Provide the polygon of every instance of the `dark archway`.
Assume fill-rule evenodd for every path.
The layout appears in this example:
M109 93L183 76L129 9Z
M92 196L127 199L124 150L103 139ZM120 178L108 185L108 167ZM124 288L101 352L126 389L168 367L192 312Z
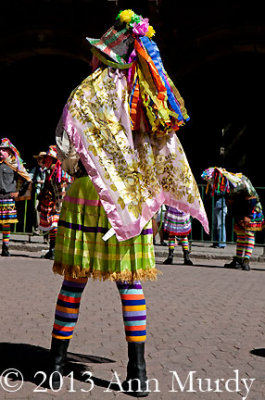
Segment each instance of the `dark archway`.
M28 166L33 162L32 155L48 146L53 141L55 127L69 93L89 72L89 50L84 36L99 37L108 28L120 9L133 7L135 11L149 17L157 32L155 39L159 46L166 68L184 97L191 120L179 133L198 183L202 169L211 164L221 164L236 171L240 170L250 177L256 185L262 185L263 181L260 147L263 125L264 92L265 26L262 12L256 7L245 6L235 1L224 1L219 4L191 2L178 3L174 0L134 0L133 4L127 0L100 0L96 2L91 0L58 0L18 1L5 2L2 17L3 34L0 39L2 49L0 58L1 86L3 95L1 135L7 134L19 149ZM220 157L221 147L225 148L224 156ZM226 129L223 138L221 129Z
M262 149L263 116L265 103L263 94L265 89L265 82L263 75L265 64L265 54L253 52L240 52L221 57L196 68L182 79L181 83L191 120L186 126L180 136L198 181L201 171L210 165L221 165L235 172L242 172L248 176L256 186L264 186L263 170L261 153Z
M56 126L70 92L90 73L90 67L88 62L64 56L48 55L39 55L41 56L29 57L12 64L5 72L5 77L2 88L5 95L5 100L2 106L2 112L4 116L2 120L2 136L7 135L20 151L28 169L36 163L32 156L40 151L47 151L49 145L55 143L54 137Z

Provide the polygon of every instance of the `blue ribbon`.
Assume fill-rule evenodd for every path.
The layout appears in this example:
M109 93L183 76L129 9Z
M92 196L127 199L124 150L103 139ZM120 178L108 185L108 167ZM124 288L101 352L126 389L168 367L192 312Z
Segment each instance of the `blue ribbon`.
M146 49L149 55L152 59L167 90L168 100L169 103L174 112L178 113L178 119L179 121L183 121L185 120L181 111L178 103L177 100L171 90L164 73L164 68L162 60L160 54L159 50L155 42L145 36L139 38ZM188 120L189 118L185 119Z

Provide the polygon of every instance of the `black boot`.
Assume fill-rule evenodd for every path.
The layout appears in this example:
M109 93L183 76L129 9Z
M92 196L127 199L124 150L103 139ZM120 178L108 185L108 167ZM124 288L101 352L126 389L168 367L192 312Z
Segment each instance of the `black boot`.
M123 384L123 390L134 395L136 397L147 397L149 393L147 390L147 386L146 381L147 381L146 370L146 365L144 355L144 351L145 343L128 343L128 357L129 359L127 367L127 375L126 380Z
M51 389L58 390L62 384L61 380L63 376L63 369L65 364L67 352L67 349L69 345L70 340L68 339L60 339L52 338L50 353L50 366L49 370L51 377L49 382L51 386Z
M54 260L54 247L53 249L49 249L49 250L46 254L41 257L42 258L53 260Z
M173 257L174 249L169 249L169 251L168 258L162 263L165 264L172 264L173 262Z
M1 256L10 256L10 254L8 250L8 245L7 247L6 243L3 242L2 247L2 251Z
M183 250L184 260L184 265L193 265L193 262L190 260L189 255L189 251L187 250Z
M42 258L54 260L55 243L53 240L51 243L50 241L50 246L49 250L46 254L41 257Z
M242 270L246 271L250 271L251 267L250 269L249 261L249 258L247 258L245 257L242 264Z
M235 256L234 255L232 262L228 263L230 264L225 264L224 267L226 268L241 269L242 267L242 261L239 257Z

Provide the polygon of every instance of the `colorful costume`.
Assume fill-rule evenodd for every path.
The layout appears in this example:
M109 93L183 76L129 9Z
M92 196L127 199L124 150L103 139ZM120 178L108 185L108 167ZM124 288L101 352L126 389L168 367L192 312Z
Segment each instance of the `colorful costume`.
M88 39L92 46L94 72L71 93L56 131L56 140L59 157L64 170L76 178L64 200L60 218L55 251L54 272L64 275L65 279L57 303L51 351L54 369L61 372L68 344L77 320L81 294L88 278L109 279L116 282L121 296L126 337L128 344L129 361L127 371L127 381L132 378L140 378L140 395L146 396L146 378L144 354L146 307L140 280L154 280L158 272L155 268L151 220L163 203L178 207L199 219L208 231L208 221L198 189L181 145L175 133L188 119L183 100L164 69L156 43L149 38L154 31L147 21L130 10L125 10L118 15L116 23L99 39Z
M45 157L49 157L53 160L46 172L45 183L38 196L38 210L40 214L40 220L39 229L45 232L49 232L49 239L50 247L48 251L43 258L54 259L54 250L60 211L61 211L62 201L69 183L71 183L72 179L69 175L62 170L61 163L57 158L56 146L51 145Z
M38 211L38 207L39 201L37 197L38 197L42 188L43 188L46 176L46 172L47 168L44 165L46 154L46 152L41 152L37 155L32 156L37 160L38 165L32 168L32 169L29 174L32 180L32 200L30 204L33 216L33 220L32 227L35 232L39 229L40 217L40 212Z
M0 156L0 223L2 227L3 237L2 256L9 256L8 248L10 236L10 224L18 223L15 201L15 197L23 194L26 189L26 185L21 187L19 191L19 176L24 181L30 182L31 179L24 166L22 160L18 151L8 138L2 138L0 145L0 151L4 151L6 152L5 156Z
M183 253L184 259L184 264L187 265L193 265L193 264L189 257L189 247L188 236L191 231L191 221L190 214L185 213L173 207L167 206L166 215L165 213L164 229L169 235L168 245L169 251L168 258L164 262L164 264L172 264L173 260L173 255L176 239L178 242L178 244L182 246Z
M106 241L102 239L111 227L105 213L96 191L89 176L76 178L67 192L63 202L60 217L57 236L54 266L54 271L57 272L57 267L59 272L75 278L84 277L92 277L95 279L109 279L117 281L130 281L150 279L155 279L157 272L155 265L152 237L151 220L138 236L127 240L119 242L115 235ZM65 271L62 269L65 265Z
M246 271L250 270L249 262L255 245L255 231L261 231L265 226L261 203L260 203L258 194L249 179L241 173L234 174L227 171L224 168L217 167L213 168L210 168L204 171L202 177L212 184L212 193L217 189L222 191L226 196L226 202L230 213L235 219L234 230L237 235L236 255L230 264L225 264L225 267L230 268L241 268Z
M244 270L250 271L249 263L255 244L255 231L260 231L265 228L264 221L264 217L258 194L250 181L246 176L242 175L241 180L237 186L231 190L227 199L228 209L235 218L234 230L237 236L237 242L236 255L231 263L224 266L228 267L240 267Z

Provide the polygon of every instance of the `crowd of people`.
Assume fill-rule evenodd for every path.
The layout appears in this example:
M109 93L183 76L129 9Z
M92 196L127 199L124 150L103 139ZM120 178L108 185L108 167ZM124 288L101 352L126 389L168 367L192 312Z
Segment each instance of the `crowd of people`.
M54 253L55 241L59 217L62 201L68 185L72 182L73 178L63 171L61 167L61 162L58 160L56 146L52 144L46 152L42 151L38 155L34 156L38 164L28 173L19 152L8 138L2 138L0 145L0 223L2 226L2 256L9 256L8 244L9 244L11 229L10 224L19 223L17 214L16 201L23 199L32 199L32 214L30 215L32 222L32 230L36 233L40 231L48 234L49 250L43 258L54 259ZM29 192L27 196L24 195Z
M16 201L26 199L32 199L32 229L33 233L46 235L49 242L49 250L43 257L49 259L54 259L55 242L62 202L67 189L76 177L82 176L80 171L70 175L62 169L62 163L58 158L57 145L51 145L46 152L42 151L32 157L36 159L37 164L28 172L25 167L19 152L8 138L2 138L0 145L0 222L2 226L2 256L10 256L8 248L10 238L11 224L18 223L16 205ZM221 167L211 167L202 172L202 178L207 181L206 194L210 191L215 200L214 204L212 230L213 228L213 248L226 248L226 219L228 211L231 217L235 218L234 231L236 235L236 254L230 264L224 264L228 268L241 268L245 270L250 270L249 262L255 245L255 231L262 230L264 226L262 208L258 194L249 179L241 173L232 173ZM168 247L168 255L163 264L173 264L174 247L178 244L182 246L184 265L194 265L189 256L189 235L191 231L192 223L190 214L180 211L175 207L162 205L152 219L153 244L156 244L156 235L159 234L160 244ZM85 168L81 165L82 173L86 174ZM29 197L25 194L29 192Z
M10 225L18 222L15 200L32 185L33 211L33 226L35 231L41 231L49 234L49 250L43 257L54 260L53 271L63 276L63 282L57 299L50 354L50 369L58 374L52 374L53 389L59 387L68 348L78 319L81 297L89 278L114 281L120 294L125 335L128 346L127 376L123 385L124 390L132 389L137 397L147 396L144 348L146 337L146 303L141 281L155 280L159 272L155 266L153 229L160 232L160 244L165 245L168 240L168 256L163 264L173 264L174 246L178 244L182 246L184 265L194 265L190 258L189 239L192 218L196 218L209 234L208 220L199 191L183 149L176 133L180 127L189 120L182 98L164 68L157 45L152 39L155 32L147 19L136 14L131 10L123 10L117 17L115 24L99 39L87 38L92 50L91 73L70 95L56 130L55 140L56 144L34 156L38 164L28 173L25 168L19 152L7 137L2 139L0 145L0 222L3 232L2 256L9 256ZM236 219L237 246L236 255L227 268L241 268L249 271L249 261L254 245L254 231L264 228L264 220L258 195L248 178L241 174L232 174L219 166L204 171L203 178L207 180L211 193L216 195L214 227L214 247L224 247L226 242L225 229L226 206Z

